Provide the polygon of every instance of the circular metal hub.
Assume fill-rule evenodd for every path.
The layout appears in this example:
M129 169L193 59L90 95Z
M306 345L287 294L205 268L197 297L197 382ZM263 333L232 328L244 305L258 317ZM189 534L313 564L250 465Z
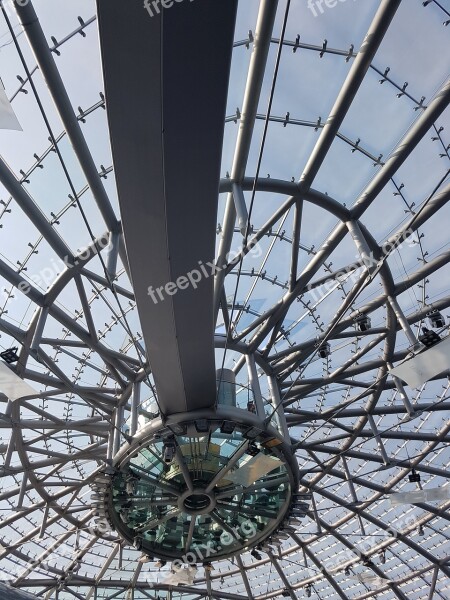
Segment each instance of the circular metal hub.
M211 494L207 494L204 490L199 489L187 492L179 499L178 506L186 513L192 515L201 515L210 513L215 508L216 504L215 497Z
M105 496L106 512L112 525L125 539L150 556L168 560L191 558L189 562L208 562L225 558L247 550L260 544L277 530L289 511L298 483L297 467L289 447L274 428L265 429L264 423L252 415L236 409L241 422L231 421L229 412L226 420L219 420L218 413L210 413L211 417L159 428L151 424L142 430L132 443L123 447L115 460L114 473Z

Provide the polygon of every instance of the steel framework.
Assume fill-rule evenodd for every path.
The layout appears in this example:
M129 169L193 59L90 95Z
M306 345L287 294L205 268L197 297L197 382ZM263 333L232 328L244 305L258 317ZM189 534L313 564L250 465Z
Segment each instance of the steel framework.
M216 271L207 296L214 319L216 365L227 364L236 373L242 408L252 393L268 415L286 415L285 438L290 439L301 473L300 491L314 494L308 518L259 559L244 553L197 574L193 586L166 584L169 567L148 564L114 532L102 536L93 524L90 484L105 470L128 437L164 412L148 353L152 328L142 326L146 289L155 274L145 261L152 240L137 237L127 253L123 237L131 236L126 205L117 202L103 88L83 87L73 71L86 50L100 66L96 15L70 23L72 12L58 7L59 40L48 35L48 14L38 2L15 3L16 16L2 7L4 32L11 43L4 50L19 74L19 88L8 72L5 83L13 107L26 124L24 146L34 162L12 153L2 141L0 226L1 350L20 347L14 373L34 387L37 393L12 401L0 393L1 512L0 569L6 584L49 600L88 599L201 598L265 600L278 597L363 598L449 598L449 499L394 507L388 498L393 492L447 488L449 453L449 369L417 389L410 389L388 371L408 358L433 310L445 315L450 306L448 228L450 156L446 129L450 91L442 32L450 17L438 2L382 0L369 7L336 5L327 15L322 2L294 6L275 0L253 1L251 10L239 3L231 68L220 179L218 200L202 189L203 164L192 177L193 160L176 181L176 168L168 169L177 195L186 189L186 202L195 202L193 184L215 205L207 207L208 237L217 226ZM175 82L153 99L185 107L178 125L207 131L209 117L214 140L220 133L216 116L225 105L223 81L208 88L217 111L206 114L201 81L181 93ZM176 33L169 47L178 54L189 39L210 55L222 38L204 22L198 32ZM116 115L125 125L132 94L147 93L154 83L141 56L137 58L135 90L125 89ZM173 246L181 262L198 247L194 222L188 222ZM428 47L420 46L409 65L398 57L411 42L408 34L419 19ZM355 42L337 17L341 9L355 15ZM196 330L192 312L183 340L186 362ZM135 175L145 189L155 181L142 162ZM157 23L136 0L143 30ZM119 22L116 33L123 45L134 32ZM403 80L402 67L414 78L414 94ZM203 155L212 170L217 147ZM309 91L299 89L293 77L297 72ZM40 124L36 131L26 117L29 111ZM360 316L371 319L368 328L358 326ZM436 330L446 337L448 324ZM199 9L211 0L196 0ZM197 325L210 323L210 314Z

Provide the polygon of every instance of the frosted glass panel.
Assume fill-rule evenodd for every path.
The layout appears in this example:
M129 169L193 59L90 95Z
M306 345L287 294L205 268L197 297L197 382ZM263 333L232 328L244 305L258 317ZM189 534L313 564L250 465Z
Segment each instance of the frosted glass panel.
M391 505L394 506L402 504L412 504L425 502L442 501L450 499L450 487L444 487L442 488L437 488L426 490L420 490L409 492L391 494L390 497Z
M4 363L0 362L0 392L6 395L11 401L16 400L25 396L30 396L37 395L36 391L13 372Z
M419 387L432 378L442 372L450 369L450 336L442 341L395 368L390 371L392 374L406 382L410 387L415 388Z

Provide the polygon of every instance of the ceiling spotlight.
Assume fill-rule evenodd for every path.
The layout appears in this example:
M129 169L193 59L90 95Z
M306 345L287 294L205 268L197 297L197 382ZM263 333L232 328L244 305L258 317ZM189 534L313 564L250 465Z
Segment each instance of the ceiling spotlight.
M349 577L351 573L350 568L351 567L346 566L344 572L345 576Z
M428 330L426 327L422 327L422 335L419 335L419 340L424 346L428 348L433 346L439 342L441 341L441 339L439 335L433 331Z
M259 454L259 450L255 442L250 442L248 445L248 447L246 452L251 456L256 456Z
M209 424L207 419L198 419L194 421L194 422L196 430L200 433L204 433L208 432L209 428Z
M18 361L19 357L17 353L18 349L18 347L14 347L0 353L0 356L6 363L11 364Z
M296 509L307 512L309 509L309 503L299 499L300 498L294 498L293 504L293 508Z
M312 589L310 584L308 584L307 586L306 584L305 591L306 597L311 597L312 593Z
M253 549L251 553L251 556L257 560L262 560L262 556L261 555L256 549Z
M174 442L172 441L167 441L169 442L164 442L163 453L163 459L166 464L171 464L173 461L175 457L176 451L176 447Z
M252 427L243 433L244 437L248 439L255 439L261 435L262 431L262 430L256 427Z
M422 525L419 525L417 530L417 534L420 536L424 536L424 530Z
M230 435L234 432L235 428L235 423L231 421L223 421L223 422L220 428L221 433L225 434Z
M155 567L159 569L163 568L166 564L166 561L161 559L160 559L155 563Z
M408 477L409 478L409 482L413 483L417 483L421 481L421 477L419 473L416 472L414 468L411 471L411 472Z
M428 314L428 319L430 326L434 328L439 329L445 326L445 319L441 313L436 310L429 313Z
M364 314L362 314L355 318L355 323L358 329L362 332L369 330L370 330L371 326L371 321L370 317Z
M205 571L211 572L214 568L211 562L207 562L203 564Z
M167 427L176 435L185 435L187 430L187 426L184 424L173 424Z
M379 555L380 562L381 564L385 564L386 562L386 555L385 550L382 550Z
M282 596L285 597L290 597L290 592L286 589L284 589L281 593Z
M321 358L327 358L331 353L331 348L330 343L326 342L322 344L321 344L318 349L318 353Z

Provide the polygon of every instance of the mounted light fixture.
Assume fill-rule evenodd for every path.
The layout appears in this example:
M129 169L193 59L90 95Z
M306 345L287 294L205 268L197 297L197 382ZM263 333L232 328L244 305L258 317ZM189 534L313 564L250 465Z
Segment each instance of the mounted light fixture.
M261 429L254 427L252 427L243 433L244 438L251 439L251 440L255 439L261 435L262 431Z
M251 553L251 556L257 560L262 560L262 557L260 553L255 549L253 549Z
M421 477L420 474L416 472L414 467L408 477L409 478L409 482L413 483L417 483L421 481Z
M209 428L209 424L207 419L199 419L194 422L196 430L200 433L204 433L208 432Z
M431 327L438 329L443 328L445 325L445 319L443 315L437 310L428 313L428 320Z
M260 451L255 442L250 442L248 445L247 451L246 451L250 456L254 457L258 455Z
M19 357L17 353L18 349L18 347L14 347L0 353L0 356L6 363L11 364L18 361Z
M235 428L235 423L231 421L223 421L223 422L220 429L221 433L228 435L230 435L234 432Z
M355 319L355 323L359 331L363 332L367 331L371 329L371 320L369 316L364 314L359 314Z
M176 451L176 446L174 442L172 441L167 441L164 443L163 454L163 459L166 464L171 464L173 461L175 457Z
M318 354L320 357L324 359L328 357L331 353L331 347L329 343L325 342L326 343L321 344L318 349Z
M441 341L441 339L439 335L433 331L429 330L425 327L422 327L422 333L419 337L419 341L427 348L429 348L433 346Z
M185 424L173 424L169 426L169 429L176 435L183 435L186 433L187 427Z

